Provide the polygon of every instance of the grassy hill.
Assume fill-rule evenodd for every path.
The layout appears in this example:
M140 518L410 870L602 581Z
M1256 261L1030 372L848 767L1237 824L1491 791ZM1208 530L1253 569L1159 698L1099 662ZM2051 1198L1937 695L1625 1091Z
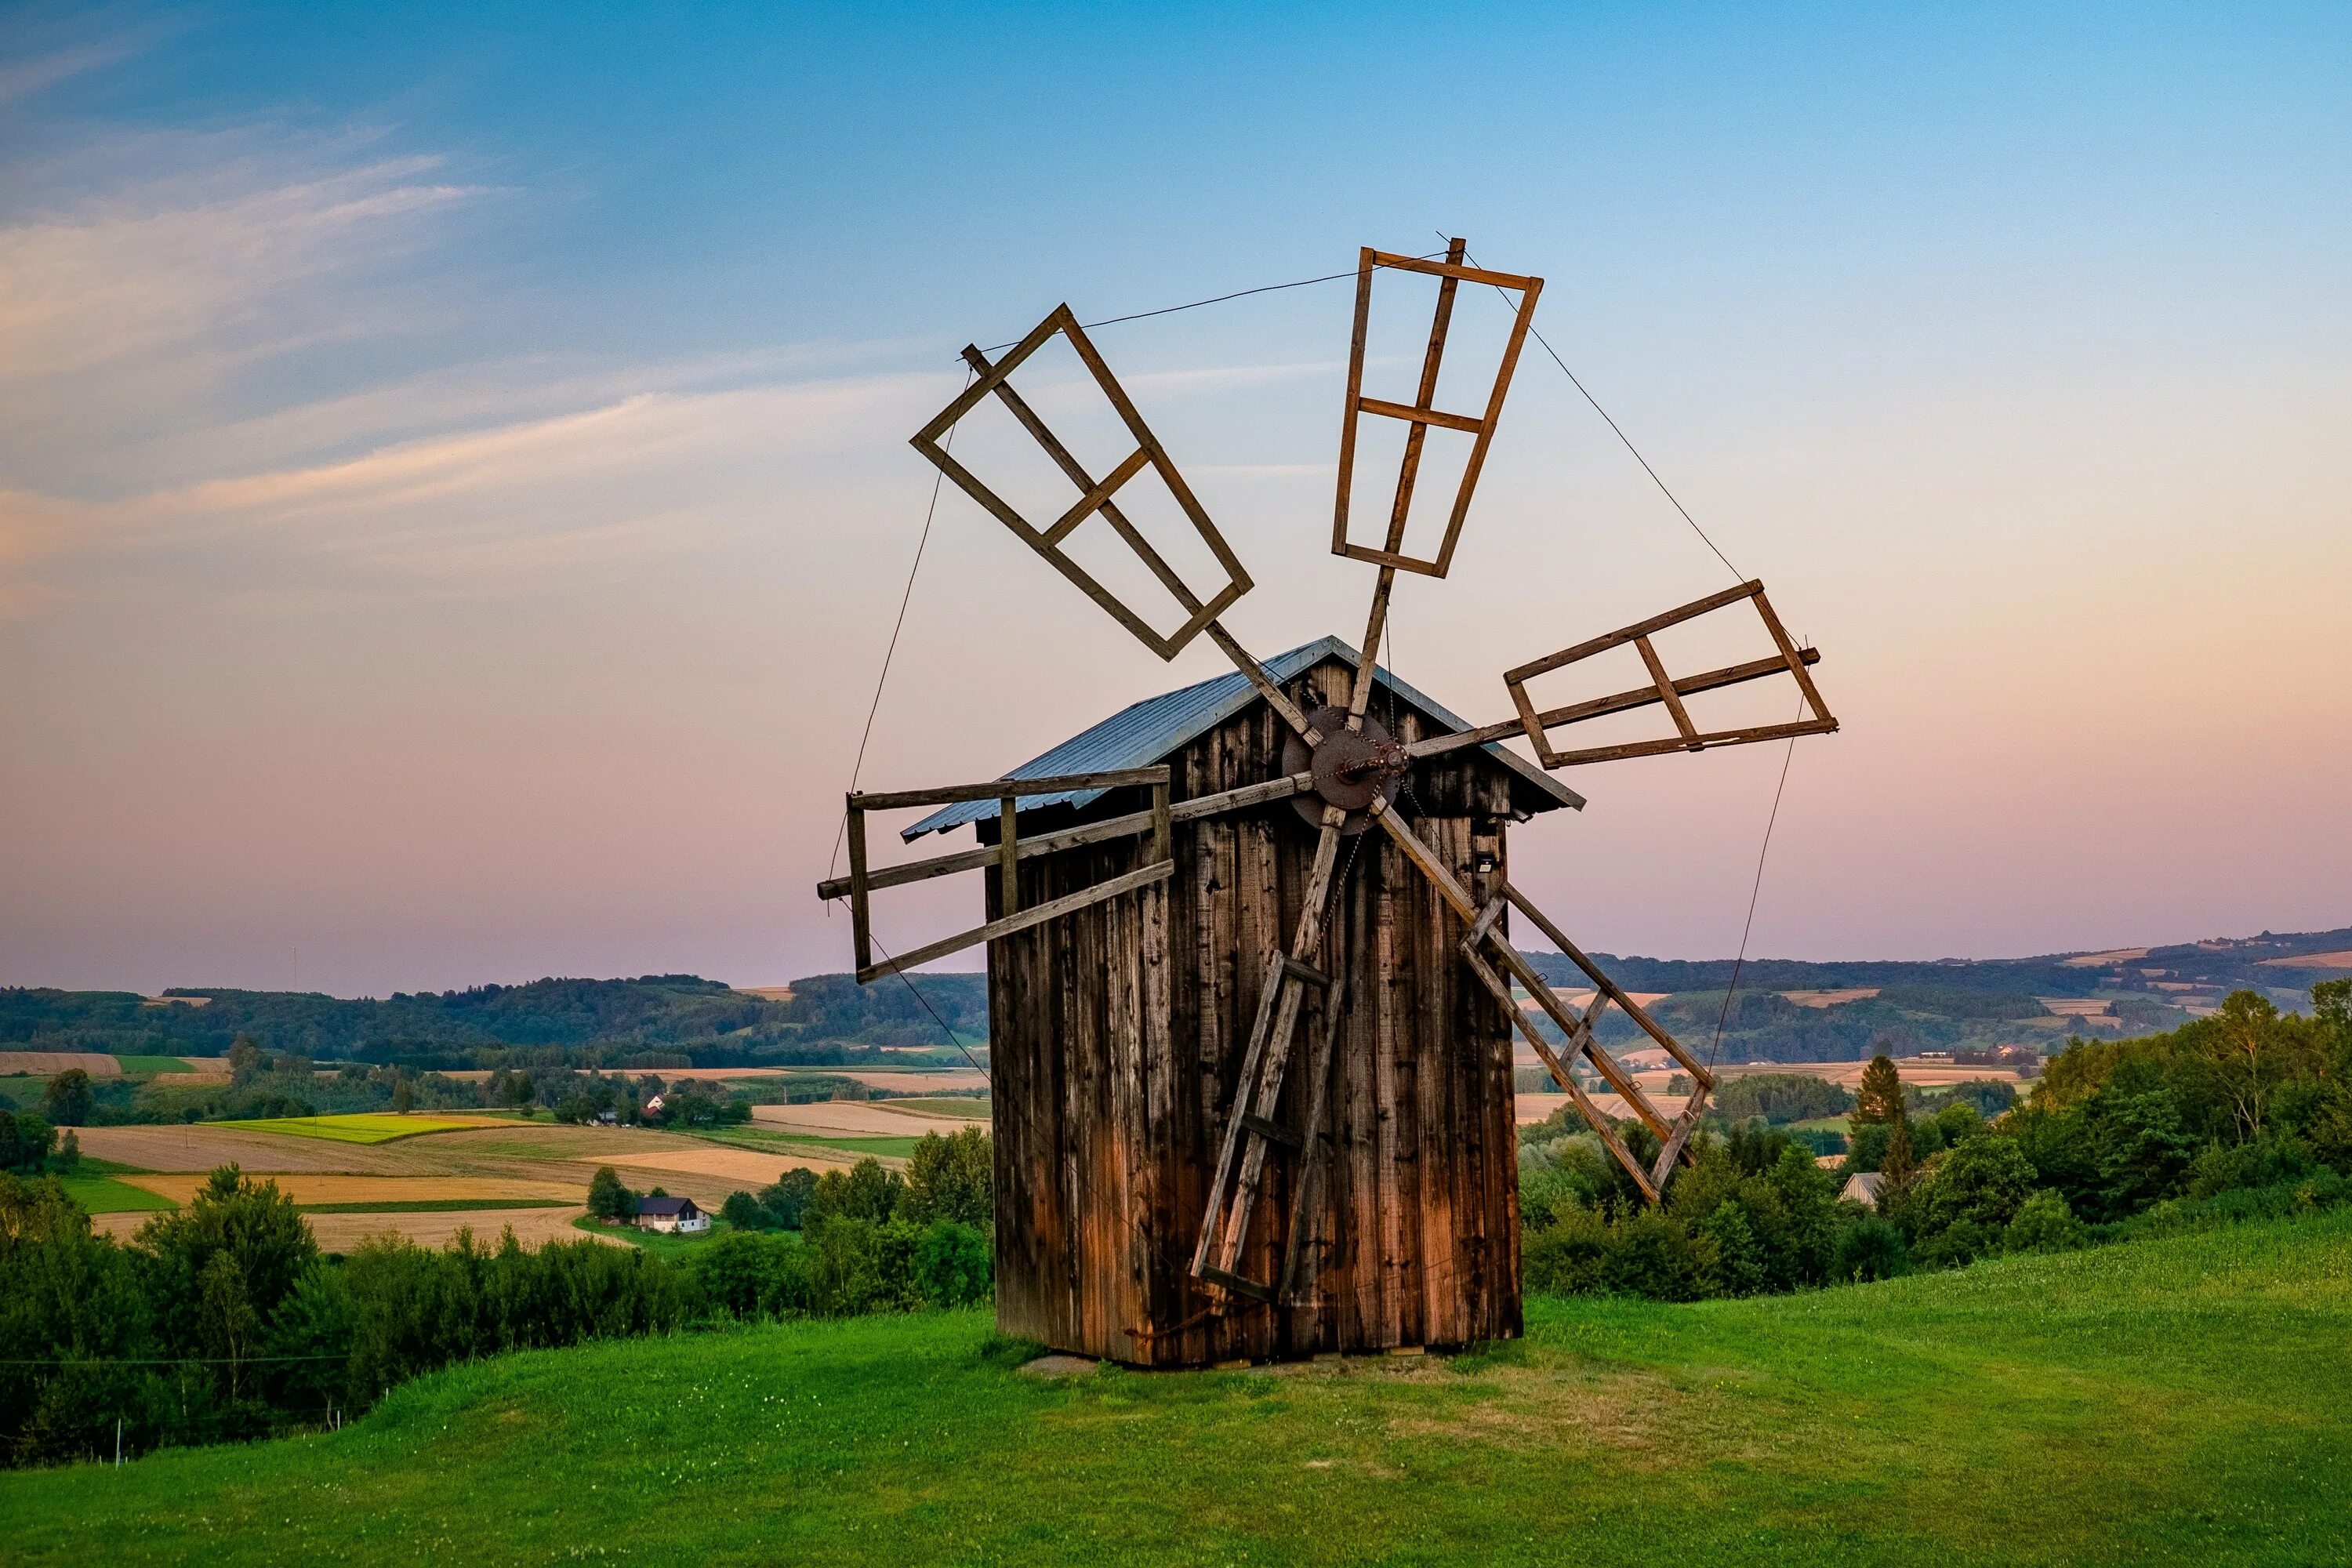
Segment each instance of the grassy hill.
M0 1474L0 1555L16 1563L540 1563L577 1559L713 1563L2046 1563L2120 1561L2308 1563L2352 1559L2352 1215L2336 1214L1794 1297L1675 1306L1630 1301L1536 1302L1528 1341L1455 1358L1377 1359L1244 1373L1140 1375L1110 1370L1061 1382L1020 1374L981 1312L817 1323L521 1355L456 1369L398 1389L373 1416L335 1436L161 1455L123 1467Z

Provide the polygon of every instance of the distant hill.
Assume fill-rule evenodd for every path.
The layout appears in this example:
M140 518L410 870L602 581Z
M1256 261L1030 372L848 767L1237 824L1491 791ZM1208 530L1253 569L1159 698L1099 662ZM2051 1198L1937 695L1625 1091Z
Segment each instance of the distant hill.
M1912 962L1817 962L1753 959L1738 968L1738 995L1727 1014L1723 995L1735 970L1730 960L1685 961L1596 953L1593 960L1631 994L1664 995L1651 1010L1677 1037L1713 1042L1718 1018L1725 1027L1718 1055L1724 1062L1853 1060L1882 1049L1899 1056L1931 1050L1995 1050L2006 1045L2054 1051L2070 1034L2116 1039L2164 1030L2213 1009L2231 991L2252 988L2288 1010L2306 1005L2312 983L2352 972L2352 927L2325 931L2220 939L2172 945L2011 959ZM1564 989L1585 989L1583 974L1562 954L1533 951L1527 956L1549 983ZM1639 1031L1621 1015L1612 1014L1601 1030L1605 1044L1629 1042Z
M131 993L0 987L0 1048L217 1057L243 1034L268 1050L443 1070L536 1061L580 1067L720 1067L773 1063L844 1064L871 1058L884 1047L952 1049L983 1044L988 1033L985 976L940 973L860 987L846 974L814 975L754 993L689 974L600 980L562 978L371 999L223 988L180 988L152 999ZM2260 990L2284 1007L2305 1005L2311 983L2352 971L2352 928L2014 959L1911 962L1750 961L1740 969L1734 1006L1723 1007L1732 961L1593 955L1628 992L1664 996L1653 1010L1676 1034L1711 1039L1720 1016L1724 1061L1852 1060L1883 1047L1897 1054L2018 1045L2055 1049L2070 1032L2113 1038L2172 1027L2242 987ZM1560 953L1529 952L1537 970L1561 988L1583 989L1581 973ZM1629 1040L1634 1026L1612 1014L1603 1039Z
M915 985L857 986L845 974L795 981L789 1000L746 993L694 975L656 975L618 980L551 979L437 993L397 994L387 999L341 999L320 994L180 987L154 999L130 993L0 987L0 1048L220 1057L241 1034L271 1051L443 1070L508 1065L519 1058L579 1067L701 1067L855 1061L885 1047L952 1047L934 1012L969 1046L986 1039L985 984L981 975L919 976Z

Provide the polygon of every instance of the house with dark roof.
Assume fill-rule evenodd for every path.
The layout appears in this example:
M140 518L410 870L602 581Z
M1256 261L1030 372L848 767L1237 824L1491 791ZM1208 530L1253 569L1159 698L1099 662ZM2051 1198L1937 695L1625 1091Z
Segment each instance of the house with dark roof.
M655 1196L637 1200L633 1222L638 1228L671 1234L701 1234L711 1228L710 1216L688 1197Z

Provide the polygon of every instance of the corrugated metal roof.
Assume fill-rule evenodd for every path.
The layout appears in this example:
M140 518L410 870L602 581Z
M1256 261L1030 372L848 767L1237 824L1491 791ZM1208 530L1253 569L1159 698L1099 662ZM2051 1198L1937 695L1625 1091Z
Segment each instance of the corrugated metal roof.
M1015 780L1152 765L1248 706L1258 695L1247 677L1235 670L1198 684L1139 701L1002 776ZM1325 637L1265 661L1265 668L1277 684L1290 680L1329 657L1355 664L1357 650L1336 637ZM997 817L997 800L954 803L903 830L905 840ZM1505 747L1492 742L1483 749L1542 793L1569 807L1582 808L1584 798ZM1376 681L1456 732L1472 727L1385 669L1375 667ZM1106 792L1097 790L1023 797L1023 810L1059 804L1083 808Z

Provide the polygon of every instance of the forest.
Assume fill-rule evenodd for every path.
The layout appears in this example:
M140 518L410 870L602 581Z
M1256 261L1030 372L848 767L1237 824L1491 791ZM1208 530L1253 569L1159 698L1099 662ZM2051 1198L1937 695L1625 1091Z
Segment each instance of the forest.
M523 1068L675 1068L759 1065L845 1065L875 1059L881 1046L952 1047L940 1027L941 1019L969 1046L985 1042L985 979L970 973L914 976L909 984L861 988L847 975L814 976L793 982L790 999L773 1000L690 975L647 976L631 980L544 979L525 984L352 1000L318 994L207 988L168 990L165 1001L123 993L0 987L0 1049L225 1057L240 1036L278 1054L425 1071Z

